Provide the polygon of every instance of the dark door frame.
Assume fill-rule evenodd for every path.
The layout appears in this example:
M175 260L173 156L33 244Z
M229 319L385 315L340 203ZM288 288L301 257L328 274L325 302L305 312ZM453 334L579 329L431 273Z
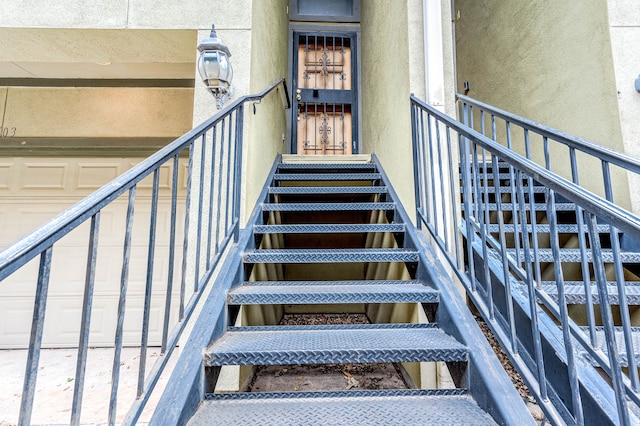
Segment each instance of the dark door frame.
M352 36L355 40L355 44L352 48L352 59L355 63L353 68L354 76L353 87L354 95L356 99L353 106L355 112L354 116L355 130L353 136L356 142L353 151L354 154L362 152L362 142L361 138L362 134L361 99L362 90L361 81L361 68L360 25L332 25L310 24L290 24L289 29L288 52L288 78L293 100L293 106L289 111L287 118L287 153L295 153L297 149L297 141L293 140L293 126L297 126L297 113L296 88L294 83L297 79L297 70L294 69L294 42L296 34L301 33L316 33L319 35L339 35Z

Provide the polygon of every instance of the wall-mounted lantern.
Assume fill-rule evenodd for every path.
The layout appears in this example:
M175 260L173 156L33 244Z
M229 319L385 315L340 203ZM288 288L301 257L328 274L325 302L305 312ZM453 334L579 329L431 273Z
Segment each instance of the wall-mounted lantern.
M233 70L229 58L231 55L229 49L217 36L214 24L209 37L201 41L197 48L200 53L197 64L199 73L203 81L207 88L213 95L216 99L216 105L218 109L222 109L227 99L232 96L233 92L232 80L233 78Z

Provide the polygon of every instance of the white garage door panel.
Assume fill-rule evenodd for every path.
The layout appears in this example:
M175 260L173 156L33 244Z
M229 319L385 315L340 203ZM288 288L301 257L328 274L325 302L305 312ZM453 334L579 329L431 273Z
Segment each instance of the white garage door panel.
M43 335L43 347L74 347L78 345L82 311L82 297L51 296L47 304L45 329ZM33 307L33 298L25 297L14 297L9 300L5 298L0 298L0 337L2 341L0 349L28 347ZM95 347L114 346L118 298L104 295L96 295L92 308L89 346ZM136 296L127 301L128 305L123 328L124 346L139 346L141 339L140 331L143 317L144 296ZM164 296L158 296L153 298L149 319L149 342L156 345L161 341L164 318ZM170 324L176 324L178 315L178 298L173 298Z
M59 159L15 158L0 161L0 248L4 247L48 220L137 163L134 159L117 159L63 158ZM43 340L44 347L72 347L78 344L87 259L89 227L88 221L63 237L53 248L46 323ZM129 194L125 194L101 211L90 339L91 346L112 346L114 341L123 257L123 245ZM151 177L138 185L132 236L124 333L125 345L139 346L147 273L147 264L151 203ZM0 348L16 348L28 346L39 261L37 257L0 284ZM169 266L168 262L171 220L170 205L172 166L168 164L161 169L156 235L149 331L149 344L159 344L161 337ZM179 186L182 192L178 205L177 236L174 265L174 286L172 301L171 323L176 324L179 299L178 295L182 260L182 230L184 226L184 197L186 161L181 166Z

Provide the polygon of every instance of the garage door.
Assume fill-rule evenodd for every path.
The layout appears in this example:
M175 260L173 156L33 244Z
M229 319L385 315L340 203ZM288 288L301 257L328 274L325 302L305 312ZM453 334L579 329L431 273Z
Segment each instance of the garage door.
M140 160L135 158L0 158L0 249L5 247L130 168ZM78 344L87 257L88 223L66 235L54 248L43 342L43 347L72 347ZM102 211L97 266L91 323L90 346L113 346L114 340L122 261L122 246L127 206L126 194ZM149 178L140 184L137 191L124 332L125 345L139 345L145 286L149 232L150 192L151 182ZM0 348L21 348L28 347L35 292L37 260L0 283ZM161 186L157 224L156 257L153 274L153 287L149 334L150 344L157 344L161 338L167 289L170 207L170 181L172 172L170 163L160 172ZM180 163L179 188L184 200L186 167L186 161ZM176 323L178 294L174 288L170 322ZM184 225L184 202L178 202L179 214L178 227ZM180 271L181 258L177 255L175 271Z

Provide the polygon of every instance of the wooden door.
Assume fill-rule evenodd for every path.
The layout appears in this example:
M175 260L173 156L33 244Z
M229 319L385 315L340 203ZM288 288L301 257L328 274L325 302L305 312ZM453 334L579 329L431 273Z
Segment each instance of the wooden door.
M294 144L292 151L299 154L324 155L347 155L357 152L356 86L355 59L355 36L346 34L306 33L294 33L294 110L296 115L292 131Z

